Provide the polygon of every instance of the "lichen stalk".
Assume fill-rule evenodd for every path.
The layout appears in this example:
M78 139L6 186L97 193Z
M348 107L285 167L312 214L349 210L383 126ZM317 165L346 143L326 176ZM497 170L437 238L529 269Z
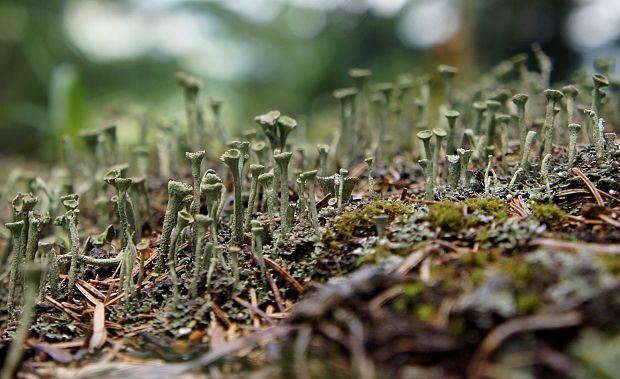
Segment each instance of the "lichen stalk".
M287 217L289 205L288 173L288 166L293 153L289 152L284 152L275 155L274 159L279 169L278 171L280 176L279 180L280 186L280 214L281 224L280 228L281 232L281 237L284 238L289 229L289 225Z
M481 101L477 101L473 103L475 113L474 118L474 127L473 132L476 136L480 136L481 134L484 117L484 114L487 108L486 103Z
M71 259L68 278L67 294L71 294L73 291L77 277L80 262L79 257L79 245L78 222L78 217L79 211L77 208L77 204L78 194L73 194L62 197L63 204L67 209L64 215L56 218L54 223L57 225L63 225L68 231L70 243L70 253Z
M549 196L551 192L549 177L551 167L552 155L553 154L547 154L543 159L541 164L540 173L541 178L544 185L545 186L547 195Z
M448 184L452 190L457 189L460 176L460 155L446 155L447 174L448 174L447 180Z
M193 279L190 288L190 294L192 298L196 298L198 286L200 279L200 273L202 269L204 257L204 236L212 223L212 219L208 216L198 214L194 216L195 226L195 231L196 231L194 244L195 248L194 261L194 268Z
M229 252L231 260L231 271L233 279L233 294L237 290L239 282L239 262L238 257L240 252L240 248L236 246L231 246L229 250Z
M485 104L487 108L486 117L486 145L493 145L495 141L495 131L496 133L495 124L495 117L497 110L501 107L501 103L495 100L486 100Z
M552 153L552 146L554 135L554 127L555 111L555 107L557 103L563 96L562 92L556 90L548 89L544 91L547 101L543 136L544 134L544 141L543 156L545 156Z
M433 182L437 182L438 178L439 162L439 158L443 140L446 136L446 132L442 130L438 129L433 129L433 133L435 137L435 143L433 151L432 169L433 177Z
M329 145L321 144L320 144L316 146L318 151L319 157L319 172L321 176L323 176L327 175L327 161L329 150Z
M192 202L190 208L190 212L192 216L196 215L200 208L200 191L201 169L202 162L204 158L205 154L204 150L193 152L186 152L185 154L186 158L190 161L191 170L193 182L193 195Z
M255 203L258 193L258 177L265 172L265 168L263 165L257 164L251 164L250 167L251 178L250 187L250 191L248 201L248 206L246 210L245 218L244 223L244 231L250 231L250 224Z
M460 175L459 181L462 186L466 186L467 172L467 168L471 158L473 150L469 149L457 149L457 153L460 158L459 162L460 166L459 171Z
M263 252L264 228L257 223L252 227L253 248L254 246L253 252L256 257L259 264L260 271L264 282L267 283L266 272L266 267Z
M224 202L225 192L225 188L221 179L216 175L214 171L210 169L205 172L201 181L200 187L201 193L205 198L208 210L208 214L213 220L211 227L211 239L212 243L217 244L217 233L219 221L219 216L221 213L221 206Z
M36 214L31 211L28 215L29 221L29 225L26 248L25 253L26 262L33 262L36 253L41 232L46 227L50 220L49 214L41 215Z
M32 322L39 284L44 269L39 265L30 263L24 269L25 288L24 301L24 305L21 312L19 325L16 331L5 359L4 364L0 372L0 377L5 378L13 378L16 370L22 359L24 352L24 348L30 329Z
M568 166L573 167L576 155L576 148L579 134L581 129L581 125L574 123L570 123L568 126L569 135L568 158Z
M368 173L368 194L369 198L373 198L375 194L374 187L374 158L370 157L369 157L365 159L365 163L367 164L369 172Z
M520 165L526 172L529 168L529 157L532 146L535 138L537 134L535 131L528 131L521 153L522 154L521 159Z
M311 222L315 230L315 234L318 235L320 234L319 224L318 217L318 213L316 205L316 184L317 170L311 170L313 171L308 171L303 174L307 184L308 190L308 203L310 211Z
M162 234L161 234L156 267L158 273L163 273L166 262L167 262L170 249L170 239L172 231L177 221L177 216L184 198L186 196L191 192L191 187L184 183L171 180L168 183L168 200L162 228Z
M145 256L147 251L150 245L146 242L142 241L136 245L137 252L139 253L139 270L137 282L137 287L141 287L144 279L145 269L145 261L146 257Z
M243 206L241 197L242 193L241 178L241 173L239 169L239 161L241 158L241 152L237 149L228 149L220 158L228 167L233 177L234 193L234 203L233 236L234 242L240 247L243 243Z
M518 126L519 132L519 145L520 149L524 149L525 141L527 134L526 112L525 107L528 100L528 95L523 93L518 93L513 96L512 101L517 107Z
M344 204L344 189L345 179L348 174L348 170L341 168L339 171L339 175L337 176L338 180L338 197L337 208L338 212L341 212L343 208Z
M171 249L168 258L168 264L169 276L172 282L172 289L175 304L178 300L180 295L179 291L178 280L176 273L176 256L182 231L192 222L192 215L184 211L179 211L177 215L177 222L171 237L171 244L170 242Z
M14 306L17 302L16 295L19 267L21 261L20 257L21 245L26 242L21 239L21 232L25 225L23 219L15 222L7 223L4 225L11 232L13 249L9 278L9 291L7 299L7 308L9 315L12 315L14 310Z
M425 200L434 200L434 182L432 173L433 169L432 161L426 159L422 159L418 161L420 165L424 171L426 184L425 193Z
M609 86L609 82L607 78L600 74L595 74L592 78L594 86L592 93L592 98L591 109L596 113L599 118L601 117L601 112L600 114L602 100L604 93L602 88Z
M568 124L572 124L575 123L574 117L575 109L575 100L579 92L577 88L573 85L567 85L561 88L564 95L566 101L566 105L567 119Z

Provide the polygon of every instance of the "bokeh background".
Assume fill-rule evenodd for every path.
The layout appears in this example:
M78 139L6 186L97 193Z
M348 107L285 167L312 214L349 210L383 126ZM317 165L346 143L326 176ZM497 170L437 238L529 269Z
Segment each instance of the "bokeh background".
M589 65L596 56L620 57L620 0L610 0L241 0L219 1L145 0L0 0L0 155L19 156L53 161L60 136L66 134L76 136L80 128L97 127L116 119L122 129L143 120L183 117L183 96L173 76L177 70L184 70L204 80L204 101L215 98L224 100L223 121L232 133L251 127L253 116L274 109L305 118L310 130L321 130L321 116L335 111L337 104L330 94L334 88L350 85L346 70L352 67L372 68L374 81L392 81L401 73L420 74L433 71L439 62L459 66L458 81L468 82L493 65L520 52L528 52L533 42L538 42L554 62L553 80L566 80L573 69Z

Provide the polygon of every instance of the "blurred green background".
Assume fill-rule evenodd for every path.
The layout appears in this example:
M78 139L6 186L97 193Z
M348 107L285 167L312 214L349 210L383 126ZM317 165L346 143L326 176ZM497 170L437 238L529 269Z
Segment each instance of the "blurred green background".
M567 0L301 0L295 1L255 0L205 1L157 0L32 0L0 1L0 154L4 156L26 156L49 160L56 157L59 137L64 134L76 135L79 128L98 127L112 120L119 120L120 130L146 116L150 120L183 119L182 93L174 78L176 70L184 70L205 81L203 99L222 98L224 124L233 132L251 127L253 116L276 108L292 116L305 115L311 129L320 129L320 115L335 110L336 103L331 96L332 89L349 85L347 70L353 66L373 69L373 81L393 81L398 74L433 72L438 62L460 66L459 82L472 81L479 72L519 52L529 51L531 43L538 42L555 63L554 80L566 79L573 69L590 63L595 56L619 56L620 22L620 0L571 1Z

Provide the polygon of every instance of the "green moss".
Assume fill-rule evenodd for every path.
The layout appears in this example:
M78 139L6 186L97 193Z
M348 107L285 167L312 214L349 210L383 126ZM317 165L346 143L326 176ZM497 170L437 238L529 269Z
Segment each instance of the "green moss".
M398 297L400 298L395 299L393 303L393 306L396 311L401 312L405 312L407 309L409 304L408 301L404 298L402 297Z
M522 287L526 286L529 282L535 275L535 266L530 265L524 261L514 258L507 258L502 260L499 264L500 270L506 273L514 282L517 286Z
M494 197L474 197L461 202L456 202L444 201L434 204L429 207L428 219L432 227L450 231L457 232L466 227L468 228L476 226L480 223L480 219L474 213L481 213L493 216L500 220L504 220L508 218L508 206L501 200ZM465 207L467 207L468 213L464 213ZM484 240L489 237L486 237L478 240Z
M378 200L357 208L340 216L336 222L334 227L336 240L347 240L353 237L366 236L375 232L375 222L372 217L379 215L387 214L389 218L388 222L392 222L397 217L413 213L411 208L401 202L395 201L388 201Z
M524 293L516 296L516 302L517 308L520 313L529 313L534 311L541 305L541 301L535 294L529 293Z
M460 203L456 203L448 201L443 201L431 205L429 208L429 212L427 218L433 228L440 228L441 230L458 231L465 225L465 218L463 214L463 205Z
M408 284L403 287L403 295L408 296L406 297L414 298L418 296L420 294L427 288L425 284L423 283L410 283L412 284Z
M477 266L481 267L485 267L488 264L489 260L489 256L487 252L477 251L479 252L473 252L469 254L463 256L463 261L465 264Z
M616 276L620 276L620 257L613 255L602 255L602 254L597 256L597 258L606 269L608 271L612 274Z
M475 197L467 199L463 203L472 211L476 211L497 217L499 219L506 219L508 216L508 207L505 202L495 197Z
M483 283L485 279L485 272L483 268L476 268L472 270L471 269L470 278L471 282L475 285L479 285Z
M488 262L488 254L481 252L475 252L474 255L474 262L479 266L485 266Z
M488 240L491 236L491 229L487 227L483 227L482 229L481 227L476 235L475 240L479 242L483 242Z
M358 259L357 264L358 266L373 265L377 263L377 258L375 254L374 253L370 253L362 256Z
M567 213L565 212L556 205L552 203L537 203L533 202L529 204L532 211L532 214L540 221L548 225L558 224L566 221L568 217Z
M435 313L435 309L433 305L431 304L421 304L415 308L415 315L419 320L424 321L428 321L433 317Z

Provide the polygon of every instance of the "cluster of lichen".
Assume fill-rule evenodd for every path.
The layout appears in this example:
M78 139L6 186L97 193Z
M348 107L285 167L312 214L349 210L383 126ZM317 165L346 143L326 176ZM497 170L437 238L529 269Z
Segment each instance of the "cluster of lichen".
M400 200L379 200L393 183L386 177L378 191L374 185L375 165L387 165L399 154L408 162L418 158L422 173L412 170L402 177L425 181L426 215L419 219L434 236L449 232L453 237L484 223L477 231L476 242L511 240L531 231L527 228L517 233L514 218L508 218L508 200L518 197L552 200L552 185L563 176L551 170L554 165L564 172L578 163L578 141L591 145L597 167L608 168L619 155L614 133L607 131L603 115L620 114L619 101L604 101L608 96L620 101L620 92L605 92L611 72L579 77L560 90L548 88L549 61L539 49L535 53L540 72L527 71L527 55L516 56L480 80L480 85L457 92L452 83L458 68L442 65L437 68L445 86L440 123L431 128L431 78L402 75L396 83L369 84L370 70L356 69L349 72L355 86L334 91L340 106L340 127L333 143L308 149L308 141L291 137L298 126L297 120L273 110L254 118L258 128L245 131L239 140L229 141L221 120L221 101L211 100L209 114L201 102L202 82L186 74L176 75L185 97L186 129L165 121L156 128L157 142L154 148L142 141L131 149L131 157L122 153L115 125L84 131L80 136L87 151L84 155L63 139L63 162L48 183L38 176L17 172L2 191L3 200L13 199L10 219L2 236L10 241L0 263L11 260L5 276L10 284L6 310L15 320L21 303L27 311L33 294L70 300L86 266L109 267L119 270L118 295L124 295L126 308L132 300L143 298L147 254L157 254L153 276L169 276L168 309L178 309L182 298L195 299L212 295L215 275L226 278L218 286L227 288L226 294L238 294L242 277L252 275L239 267L254 267L264 292L270 282L265 255L277 259L281 248L297 237L311 237L315 252L329 253L354 238L371 236L375 230L379 241L391 238L385 227L391 222L425 208L406 204L410 195L404 187ZM569 218L556 204L529 202L533 217L548 225L558 225ZM368 193L353 210L348 207L360 178L348 174L364 161L368 170ZM160 188L168 193L162 225L156 225L152 196L154 183L168 183ZM38 292L24 283L28 266L36 263L49 266ZM483 281L487 255L477 251L469 280L475 284ZM437 308L427 301L415 305L416 318L427 322L436 314ZM563 127L569 134L567 159L553 148ZM537 301L520 292L516 303L523 312L537 309ZM529 279L526 266L518 264L511 279L520 286ZM513 117L516 122L519 143L515 151L508 143ZM115 252L109 259L91 256L91 247ZM191 183L169 179L174 174L190 173ZM377 243L373 251L386 252L386 244ZM318 209L319 195L330 199ZM45 228L52 218L59 229ZM157 157L157 166L151 163L150 154ZM61 270L69 279L60 283ZM324 240L334 241L325 250ZM533 115L545 117L539 124ZM232 182L232 194L228 194L228 182ZM411 185L419 198L422 191ZM334 226L327 234L324 225ZM178 271L183 259L185 271ZM408 143L415 135L419 141Z

